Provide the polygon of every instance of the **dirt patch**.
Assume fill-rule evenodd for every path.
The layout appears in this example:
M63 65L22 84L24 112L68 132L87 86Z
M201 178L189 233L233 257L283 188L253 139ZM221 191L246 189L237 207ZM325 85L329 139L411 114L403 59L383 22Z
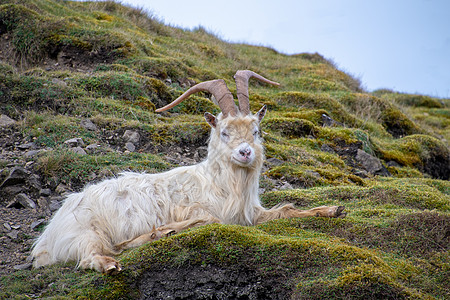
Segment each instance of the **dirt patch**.
M262 276L253 270L248 268L225 268L213 265L197 265L186 268L164 268L145 273L138 285L139 290L141 294L141 299L287 299L292 291L284 286L283 282L276 278Z
M31 263L27 259L29 255L32 244L35 238L39 236L42 222L49 218L50 216L32 209L18 208L6 208L0 205L0 218L1 222L0 235L0 275L8 274L21 269L27 269L31 267Z

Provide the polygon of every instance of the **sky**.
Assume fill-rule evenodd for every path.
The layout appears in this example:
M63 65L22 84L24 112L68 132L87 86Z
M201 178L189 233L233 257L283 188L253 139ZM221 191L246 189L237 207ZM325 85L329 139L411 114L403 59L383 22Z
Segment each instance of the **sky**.
M360 79L364 87L369 91L385 88L401 92L423 94L443 98L450 98L450 0L271 0L228 0L224 1L200 0L121 0L123 4L144 9L165 24L186 29L191 29L201 26L225 41L267 46L285 54L310 53L318 52L326 58L334 61L338 68Z

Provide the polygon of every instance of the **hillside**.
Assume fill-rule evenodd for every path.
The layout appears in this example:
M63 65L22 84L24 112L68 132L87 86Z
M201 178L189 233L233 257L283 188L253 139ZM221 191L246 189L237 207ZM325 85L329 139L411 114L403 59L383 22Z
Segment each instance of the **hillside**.
M450 299L450 146L450 100L383 90L368 93L356 79L319 54L284 55L270 48L225 42L201 28L190 31L166 26L145 12L113 2L77 2L54 0L0 0L0 7L0 242L0 298L76 297L98 299L114 298L183 299L326 299ZM260 183L261 200L266 207L289 201L304 209L324 205L344 205L349 213L345 219L308 218L272 221L255 227L215 224L194 229L127 251L118 257L125 270L117 276L103 276L91 271L79 271L72 262L36 270L26 261L32 243L67 194L126 170L154 173L205 159L209 128L203 117L204 111L219 112L206 93L193 96L168 112L157 115L153 110L170 102L195 83L218 78L224 79L232 92L236 92L233 76L238 69L249 69L282 84L277 88L250 81L250 102L253 113L266 103L269 111L262 123L266 159Z

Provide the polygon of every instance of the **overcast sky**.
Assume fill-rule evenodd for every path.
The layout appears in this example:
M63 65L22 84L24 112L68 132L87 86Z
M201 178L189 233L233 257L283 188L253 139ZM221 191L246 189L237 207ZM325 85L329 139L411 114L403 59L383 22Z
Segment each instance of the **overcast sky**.
M271 0L227 0L223 1L201 0L121 0L123 4L144 8L166 24L188 29L194 28L200 25L226 41L269 46L282 53L291 54L306 52L317 52L334 61L339 68L361 79L364 86L370 91L380 88L387 88L402 92L425 94L443 98L450 98L450 0Z

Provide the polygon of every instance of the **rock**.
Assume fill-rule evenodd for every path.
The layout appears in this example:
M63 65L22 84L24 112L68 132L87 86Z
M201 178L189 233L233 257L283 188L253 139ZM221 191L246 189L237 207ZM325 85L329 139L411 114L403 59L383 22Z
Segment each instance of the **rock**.
M289 190L293 189L293 186L288 182L283 182L281 186L280 185L279 190Z
M392 167L401 167L401 165L396 162L391 160L392 161L387 162L387 166Z
M59 202L55 200L51 200L49 206L50 211L53 211L51 212L58 210L61 206L60 202Z
M93 131L97 130L97 126L89 119L83 119L82 121L81 119L80 125L84 128L88 130Z
M134 152L136 148L134 144L130 142L127 142L125 145L126 150L131 151L129 152Z
M323 144L321 147L321 151L335 154L336 153L334 149L330 146L327 144Z
M129 142L135 144L139 143L140 139L140 134L136 131L130 130L126 130L123 135L123 140L124 138L125 142Z
M337 121L336 121L327 115L326 114L322 114L322 122L324 127L335 127L339 126L340 127L344 126L343 124Z
M0 127L5 127L13 125L17 122L16 121L12 119L7 116L2 114L1 116L0 114Z
M390 174L382 164L381 161L377 158L371 155L360 149L358 149L355 158L357 162L361 165L362 165L363 169L372 174L376 175L380 175L389 176Z
M87 155L87 152L82 148L78 146L78 147L69 148L71 149L69 150L77 154L83 155Z
M24 208L30 208L35 209L36 207L36 203L32 200L25 194L23 193L19 193L21 194L16 195L15 200L16 203L20 203Z
M318 172L309 170L308 169L305 173L312 177L316 178L320 178L321 176Z
M95 153L98 148L99 150L100 145L96 144L92 144L88 145L85 149L87 152L87 153L91 154Z
M368 176L368 172L364 170L355 170L353 173L353 174L362 178L367 178Z
M45 189L41 189L39 192L39 195L44 196L50 196L51 194L51 190L47 188L43 188Z
M13 240L17 239L19 231L17 230L13 230L9 232L6 235Z
M28 143L22 144L18 146L16 147L21 150L34 149L36 148L36 144L34 142L30 142Z
M23 167L17 166L13 168L12 168L9 174L5 179L0 185L0 188L8 186L10 186L18 184L23 184L29 176L29 172L25 169Z
M9 195L9 198L13 198L13 196L18 195L16 194L22 193L27 191L25 187L27 185L23 184L19 184L15 185L9 186L4 187L1 189L4 194Z
M82 139L80 138L74 138L67 140L63 143L69 146L70 147L75 147L84 146L84 143Z
M56 84L60 86L65 86L63 87L67 86L67 83L65 81L55 78L53 78L52 81L53 84Z
M31 174L28 178L28 182L29 186L30 186L37 190L41 190L42 186L40 180L40 176L36 174Z
M31 229L33 229L37 227L46 221L44 219L40 219L38 220L37 220L33 222L32 223L30 226Z
M61 183L56 187L55 192L62 195L63 194L70 192L70 189L65 185Z
M27 151L24 155L24 157L29 158L35 156L41 152L43 150L29 150L31 151Z
M4 228L8 231L11 231L12 229L9 223L8 222L4 222L6 223L3 223Z
M22 270L31 269L32 265L32 263L23 263L25 264L16 265L12 268L15 270Z
M278 166L284 163L285 162L281 160L276 158L269 158L266 160L269 165L274 166Z
M49 207L49 202L47 197L41 197L39 198L38 198L37 202L39 207L44 209L48 209Z

